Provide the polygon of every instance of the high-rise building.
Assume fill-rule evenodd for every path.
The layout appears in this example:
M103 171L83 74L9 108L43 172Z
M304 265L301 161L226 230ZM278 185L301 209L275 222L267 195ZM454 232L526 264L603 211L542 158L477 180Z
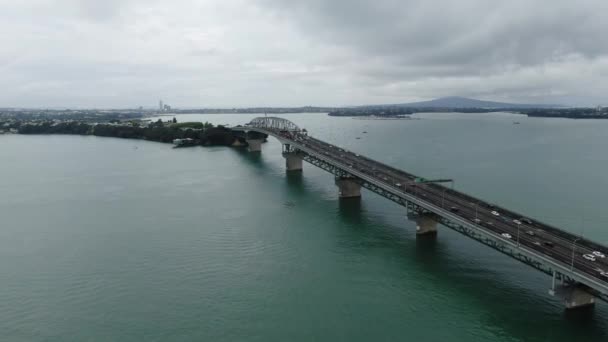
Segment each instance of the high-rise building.
M161 99L159 102L159 110L163 111L164 107L163 105L163 101Z

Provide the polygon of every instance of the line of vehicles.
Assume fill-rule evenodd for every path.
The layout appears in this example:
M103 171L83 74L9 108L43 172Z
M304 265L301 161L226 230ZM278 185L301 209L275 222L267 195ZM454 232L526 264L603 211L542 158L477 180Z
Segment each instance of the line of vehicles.
M519 244L519 228L523 228L522 232L530 238L534 238L532 243L534 246L547 248L552 250L556 245L554 242L549 240L546 231L535 226L533 221L524 217L517 219L509 219L502 215L496 210L489 210L489 214L505 223L511 222L518 228L518 234L517 238ZM572 253L570 257L572 261L572 267L576 261L577 267L580 264L575 260L575 252L579 251L580 257L589 262L594 263L601 260L600 266L604 266L604 269L596 266L591 268L601 279L608 280L608 271L604 270L608 268L608 263L605 262L606 254L597 250L590 250L584 246L577 246L576 241L566 240L566 246L560 245L561 248L568 247L568 253ZM483 226L495 227L494 223L490 221L485 222L476 217L471 219L474 223ZM501 237L512 240L515 239L511 233L507 232L500 232ZM459 213L460 209L456 206L452 206L448 209L452 212ZM560 239L559 237L551 236L551 239ZM495 208L490 203L490 208ZM562 253L562 256L569 257ZM582 255L579 250L583 251Z
M602 252L598 251L593 251L590 253L582 255L584 259L591 261L596 261L596 258L603 258L607 257ZM523 220L524 221L529 224L532 224L531 220L522 217L521 221L516 219L512 220L512 222L518 225L521 225ZM526 230L525 234L532 236L538 236L533 230ZM543 244L549 247L553 247L554 245L551 241L544 241ZM496 211L491 211L491 214L500 218L500 214ZM510 239L513 237L507 233L503 233L502 236ZM537 241L534 243L540 246L540 242Z
M566 233L552 232L553 228L547 227L528 218L509 215L501 215L498 208L491 204L480 201L476 202L470 202L474 198L433 184L414 184L416 177L405 172L369 159L358 154L297 132L280 131L278 135L290 139L316 151L324 156L334 159L360 172L374 176L386 184L440 206L456 214L498 234L504 239L515 240L520 244L538 249L549 255L578 268L583 267L588 273L593 274L602 279L608 280L608 264L604 253L582 245L576 245L576 241L569 238ZM586 266L579 258L591 264ZM604 269L597 267L599 260Z

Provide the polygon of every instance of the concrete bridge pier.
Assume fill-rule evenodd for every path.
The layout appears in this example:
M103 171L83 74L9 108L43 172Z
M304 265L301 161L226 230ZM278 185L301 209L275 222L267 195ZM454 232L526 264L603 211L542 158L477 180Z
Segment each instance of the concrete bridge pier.
M550 289L550 293L559 297L563 300L566 310L585 308L590 308L594 306L596 297L584 290L583 286L579 284L569 284L567 285L560 285L555 288L555 291L551 290Z
M302 158L296 153L292 152L290 153L283 153L283 155L286 160L286 170L289 171L302 171L302 166L303 162Z
M355 181L355 179L348 177L335 177L335 183L339 189L339 198L352 198L361 197L361 185Z
M246 141L248 145L248 151L251 152L261 152L263 139L246 139Z
M408 218L416 222L416 235L419 236L430 235L432 236L437 234L437 223L436 219L433 214L429 213L408 213Z

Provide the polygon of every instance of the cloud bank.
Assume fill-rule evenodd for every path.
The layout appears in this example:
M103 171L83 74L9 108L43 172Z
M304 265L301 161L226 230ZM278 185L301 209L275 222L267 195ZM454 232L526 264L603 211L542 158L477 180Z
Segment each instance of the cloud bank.
M84 107L121 107L152 106L161 98L176 107L198 107L340 105L405 102L454 95L504 101L565 103L575 105L608 104L608 41L603 37L608 30L608 2L601 0L513 0L509 1L465 0L424 1L418 0L309 0L305 1L257 0L175 0L170 2L154 0L32 0L25 2L0 0L0 76L0 107L46 107L61 106Z

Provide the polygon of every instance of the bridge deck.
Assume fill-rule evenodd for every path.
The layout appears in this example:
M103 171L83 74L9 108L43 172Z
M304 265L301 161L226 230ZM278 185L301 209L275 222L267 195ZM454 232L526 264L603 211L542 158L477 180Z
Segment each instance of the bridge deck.
M456 219L459 223L485 231L496 239L510 245L518 251L552 265L551 269L540 269L546 272L556 272L568 280L576 281L587 285L602 299L608 299L608 275L601 273L608 271L608 248L602 245L523 215L487 202L483 200L438 184L416 182L418 177L414 175L312 137L293 131L255 127L236 128L242 130L252 130L274 136L284 143L289 144L298 152L317 158L338 168L348 175L361 180L369 180L385 190L413 201L417 205L442 217L447 220ZM583 254L602 253L606 258L597 256L594 262L584 258Z

